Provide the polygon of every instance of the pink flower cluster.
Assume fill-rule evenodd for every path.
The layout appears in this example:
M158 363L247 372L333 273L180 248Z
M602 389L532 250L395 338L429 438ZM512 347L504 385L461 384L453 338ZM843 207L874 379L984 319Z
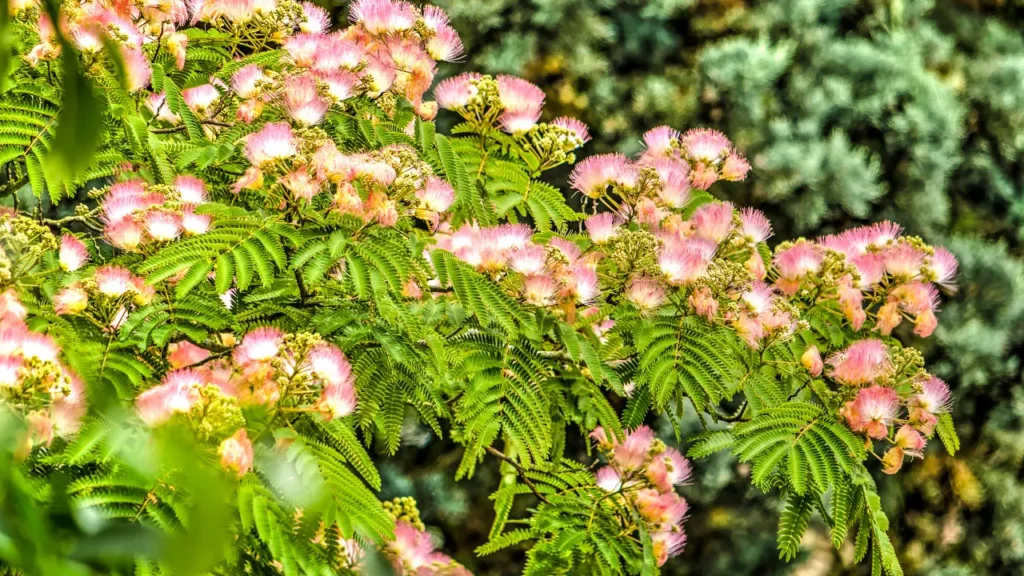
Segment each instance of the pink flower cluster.
M777 273L776 288L787 295L796 295L802 288L816 287L824 276L827 256L830 252L840 254L851 271L835 279L834 296L854 330L860 330L871 316L875 319L873 329L886 336L906 318L911 318L915 327L914 332L922 337L929 337L937 326L938 285L953 290L957 266L956 258L946 248L926 246L916 238L902 237L900 227L889 222L851 229L840 234L824 237L815 242L804 240L789 244L775 252L774 262ZM865 309L865 299L876 306Z
M392 557L394 566L398 574L413 576L473 576L469 571L457 563L450 557L436 550L436 546L430 534L403 520L397 520L395 528L395 538L386 543L386 550Z
M661 182L658 201L675 209L684 204L692 188L706 190L718 180L738 181L745 178L751 165L736 151L729 140L722 133L709 129L692 129L683 134L667 126L661 126L644 133L645 152L634 162L619 154L607 154L590 157L576 166L570 178L573 189L590 198L602 198L611 186L627 191L638 185L640 169L653 169Z
M196 213L196 208L207 200L206 184L196 176L182 175L175 180L171 194L153 191L149 185L140 179L135 179L119 182L111 186L101 202L102 217L105 224L104 235L110 244L120 249L131 252L140 252L147 245L172 241L183 235L201 235L209 230L212 220L210 215Z
M688 503L676 492L675 487L689 482L692 471L690 463L677 451L656 440L653 431L645 425L627 434L621 443L601 427L596 428L590 435L597 443L598 448L608 457L608 465L596 471L596 483L599 488L614 495L635 508L645 523L654 543L654 552L660 567L670 557L681 553L687 541L683 526L688 510Z
M76 279L63 287L54 294L52 299L54 312L59 315L78 315L87 311L93 299L99 299L104 305L98 306L94 311L96 320L114 330L118 330L127 318L132 308L149 304L155 296L155 288L146 283L144 279L134 275L126 268L114 265L106 265L94 269L83 279ZM61 253L76 254L67 258L85 262L79 254L86 249L83 244L72 236L67 235L62 238ZM78 268L65 268L70 271Z
M841 414L852 430L874 440L883 440L893 445L882 459L885 473L894 474L901 468L905 456L922 457L927 438L933 435L940 414L948 413L951 408L951 394L947 384L937 377L925 375L914 378L909 387L891 382L895 369L887 347L881 341L870 339L856 342L828 359L829 375L841 384L859 387L854 397L841 410ZM898 426L894 436L891 431Z
M0 294L0 407L12 408L25 419L28 428L24 445L18 453L25 456L34 446L49 446L55 437L69 437L78 431L86 411L84 383L60 361L61 349L52 336L29 329L25 322L28 312L12 289Z
M525 224L507 224L486 228L479 227L474 224L466 224L454 232L443 228L437 235L437 248L447 250L482 272L497 278L514 272L521 280L521 297L529 304L537 306L551 306L561 303L591 304L600 296L597 273L597 253L583 254L580 248L572 242L558 237L552 238L545 246L532 241L533 230Z
M499 75L495 78L472 72L467 72L442 81L433 91L439 107L459 113L479 131L495 128L499 128L507 133L519 136L526 134L539 124L545 101L545 94L538 86L524 79L507 75ZM576 118L560 117L548 123L563 130L573 141L562 142L562 147L567 152L579 147L590 139L587 126Z

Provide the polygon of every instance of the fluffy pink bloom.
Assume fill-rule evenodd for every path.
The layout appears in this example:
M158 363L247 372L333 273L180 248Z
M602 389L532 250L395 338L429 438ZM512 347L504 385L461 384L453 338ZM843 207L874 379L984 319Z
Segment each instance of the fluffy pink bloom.
M309 75L290 76L285 80L282 99L285 110L292 119L305 126L312 126L320 123L328 110L329 104L327 100L319 95L315 78Z
M125 268L109 265L96 269L94 273L94 278L98 291L105 296L112 297L118 297L127 293L133 289L131 272Z
M662 250L658 257L658 265L668 283L675 286L691 284L706 274L710 258L695 249L680 249L674 248Z
M763 242L773 235L771 224L763 212L752 208L745 208L739 213L741 231L745 239L752 244L757 244Z
M175 59L175 64L178 70L183 70L186 61L188 40L188 35L180 32L167 34L166 46L169 52Z
M929 309L917 315L914 320L914 333L920 337L925 338L930 337L937 327L938 321L933 310Z
M75 315L84 311L88 304L88 294L79 284L74 284L57 292L53 297L54 312L58 315Z
M582 304L588 304L593 302L599 294L598 278L596 272L593 268L582 263L577 263L572 267L570 279L568 283L569 290L577 303Z
M620 224L616 215L612 213L602 213L589 217L585 223L587 231L592 241L596 244L603 244L609 241L618 233L619 225Z
M21 371L24 361L21 356L5 355L0 355L0 390L6 387L14 387L18 386L21 379Z
M523 79L506 75L499 75L496 79L498 87L499 99L504 109L501 121L505 129L512 133L521 133L533 127L539 118L544 103L545 93L537 86Z
M895 441L896 445L903 449L906 454L915 457L923 457L923 451L926 445L926 438L910 425L902 425L895 436Z
M604 490L608 492L616 492L622 488L622 479L620 474L613 468L609 466L605 466L598 470L596 474L596 485Z
M400 520L395 524L395 539L387 544L396 556L398 565L414 574L430 574L434 572L428 570L420 571L420 569L429 566L434 550L434 545L429 534L419 530L404 521Z
M183 208L181 220L181 225L184 232L189 235L197 235L206 233L210 228L212 221L212 216L209 214L196 214L192 206L187 206Z
M278 353L283 342L284 332L274 327L262 327L254 330L245 335L240 344L233 352L233 358L236 364L243 365L253 362L263 362L274 358Z
M692 166L690 173L690 181L693 187L702 190L708 190L718 179L718 173L714 166L703 162L698 162Z
M837 286L837 296L844 315L851 324L854 330L860 330L866 319L866 313L862 306L864 294L858 289L852 286L852 280L848 274L839 279ZM798 288L799 284L794 282L786 284L784 282L783 286L794 286Z
M956 276L958 268L958 263L956 258L950 251L943 247L936 247L933 254L928 261L927 267L934 282L950 290L955 287L954 280Z
M508 259L508 265L514 271L527 276L533 276L542 274L546 270L547 254L543 247L534 244L531 244L515 249L509 252Z
M687 540L685 532L675 526L673 529L658 531L651 534L654 554L657 561L658 566L662 566L667 562L668 558L680 554L684 548Z
M694 161L706 163L713 163L719 160L731 151L731 143L725 135L713 129L701 128L688 130L680 140L688 157Z
M800 240L784 250L777 250L774 257L774 264L779 274L779 279L776 284L777 288L788 295L795 294L804 278L816 274L820 271L824 256L823 252L819 246L810 242Z
M892 365L888 350L882 341L875 339L866 339L855 342L845 349L832 355L827 362L832 369L829 375L840 383L855 386L860 386L871 383L889 374L892 369Z
M143 241L144 231L142 227L131 218L126 218L106 225L104 229L104 235L110 244L115 247L130 252L136 250Z
M453 187L445 180L435 176L429 176L426 180L424 188L416 191L415 195L420 201L421 207L427 210L435 212L444 212L451 206L455 199L455 192Z
M754 316L747 313L740 313L731 324L733 328L737 333L751 349L760 349L761 341L766 335L766 329L758 316Z
M0 294L0 322L8 322L24 320L27 315L27 310L21 302L13 288L10 288Z
M231 78L231 85L232 89L240 98L245 99L254 98L262 95L262 90L260 83L267 80L262 68L254 64L250 64L240 69L233 74Z
M681 134L676 130L668 126L659 126L649 130L643 134L643 141L646 147L643 157L645 162L667 157L672 154L674 145L677 144Z
M320 72L316 76L327 85L327 94L336 101L340 102L354 97L357 93L360 80L356 74L347 70L337 70L328 72Z
M695 234L699 237L708 239L718 243L722 242L731 232L734 226L733 220L734 206L728 202L712 202L701 206L693 214L691 221Z
M740 299L756 316L769 311L773 302L775 295L771 287L761 281L755 281L750 284L748 288L741 293Z
M89 253L84 243L76 237L69 234L64 234L61 238L59 254L59 264L62 269L69 272L73 272L81 268L89 259Z
M655 436L652 430L646 426L641 426L627 435L623 443L618 445L613 448L614 461L619 469L625 472L636 470L643 466L645 462Z
M909 397L908 404L912 407L919 408L934 414L945 413L950 412L952 405L952 395L948 386L944 381L936 377L932 376L920 384L920 392Z
M608 186L617 185L625 187L631 187L636 184L637 170L623 154L603 154L589 157L578 163L572 172L570 178L570 183L573 188L582 194L591 198L599 198L606 193Z
M203 180L191 175L179 175L174 182L174 188L178 192L181 202L187 204L201 204L206 202L207 196L206 186Z
M925 263L926 254L917 248L905 242L901 242L887 249L883 252L885 260L885 267L887 272L899 278L906 279L912 278L920 274L921 270Z
M884 257L881 253L873 252L847 257L847 261L855 267L858 273L859 278L858 287L865 290L881 282L885 271L885 262Z
M579 141L579 146L590 140L588 128L586 124L575 118L563 116L552 121L551 124L568 130L574 134Z
M650 159L642 158L643 165L654 169L660 181L660 186L657 192L659 200L666 206L673 208L682 208L690 198L691 184L688 175L689 168L685 162L664 157Z
M120 50L125 68L125 77L126 87L128 91L134 93L144 88L149 85L152 72L149 61L145 54L139 49L121 45Z
M321 343L314 347L309 353L307 361L313 374L325 382L342 385L351 386L352 382L351 366L343 352L331 343Z
M374 95L378 95L390 89L394 84L397 78L397 69L394 61L385 53L379 53L368 56L366 67L361 71L360 75L366 82L370 93Z
M301 2L304 21L299 24L300 31L305 32L322 33L329 30L331 23L330 16L326 10L310 2Z
M156 426L165 422L178 413L187 413L194 405L200 401L199 387L205 383L205 378L200 372L189 369L179 369L168 373L160 384L140 394L136 400L136 408L143 421L149 426Z
M920 281L914 281L899 286L890 293L890 301L898 302L901 308L914 315L919 315L926 311L934 311L937 307L939 300L938 290L932 284Z
M647 311L655 309L665 302L666 297L665 290L657 279L645 276L641 276L633 279L628 286L625 293L625 299L633 304L643 311Z
M190 110L199 115L203 115L220 96L219 90L211 84L204 84L197 86L182 90L182 97Z
M643 489L636 494L636 502L639 514L654 525L669 528L683 521L688 511L688 504L684 499L673 491L662 493L652 489Z
M801 356L801 363L811 376L817 377L823 372L823 361L817 346L812 345L807 348Z
M114 184L104 198L101 205L105 221L109 223L116 222L148 206L147 195L142 181L134 179Z
M451 62L455 62L464 55L464 45L456 30L449 25L439 25L433 36L426 41L426 49L431 58L435 60Z
M321 189L321 182L308 172L305 165L284 175L279 181L291 194L293 198L301 200L311 200Z
M181 119L177 114L170 110L166 102L166 94L162 92L150 94L146 99L145 104L146 108L159 120L167 123L173 125L180 123Z
M252 469L254 458L253 446L244 428L238 430L230 437L221 442L218 448L218 453L222 467L227 470L236 473L239 478L243 477Z
M167 360L171 367L177 369L196 364L205 360L210 357L211 353L207 350L192 343L184 339L183 341L172 343L168 346L168 351Z
M246 146L245 153L247 158L256 166L263 166L274 161L291 157L298 153L297 143L293 135L291 128L286 122L267 123L261 130L246 137Z
M55 362L59 356L60 349L53 338L47 335L35 332L25 332L21 341L21 353L27 359L37 359L46 362Z
M320 33L301 32L284 40L283 45L293 63L300 68L311 68L317 59L317 56L329 41L325 35Z
M434 97L440 107L451 110L459 110L465 108L479 92L474 82L482 77L478 73L467 72L442 81L434 88Z
M730 181L740 181L744 180L751 167L747 160L741 155L732 150L726 158L721 168L720 175L723 180Z
M876 317L877 320L875 329L883 335L889 336L893 329L901 323L903 318L897 302L889 302L879 308Z
M529 276L524 279L523 298L526 303L537 306L549 306L554 304L558 286L554 279L547 275L539 275L537 276Z
M182 234L181 219L179 215L169 212L155 210L147 213L143 221L143 226L149 237L158 242L164 242L173 240Z
M359 0L350 6L349 17L352 22L360 24L368 32L373 35L381 35L409 30L415 25L417 18L416 12L412 5L401 0Z
M673 448L668 448L662 453L654 456L646 471L647 478L662 492L672 492L674 486L685 484L690 480L692 469L689 461Z
M326 419L329 420L346 416L355 411L357 401L355 388L351 382L335 383L331 382L324 386L322 395L317 405L318 409L323 413Z
M854 432L864 433L871 438L880 439L887 437L889 427L898 414L899 408L899 396L894 389L878 386L861 389L855 399L846 405L841 412Z

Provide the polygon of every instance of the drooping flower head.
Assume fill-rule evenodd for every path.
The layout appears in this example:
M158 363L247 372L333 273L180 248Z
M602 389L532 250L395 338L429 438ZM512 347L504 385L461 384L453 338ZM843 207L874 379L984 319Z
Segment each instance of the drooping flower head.
M829 375L840 383L853 386L860 386L871 383L889 374L893 368L888 349L881 340L873 339L866 339L855 342L844 350L836 353L829 358L827 363L833 368Z
M662 305L666 298L665 290L657 279L646 276L641 276L633 279L627 287L625 295L626 300L637 306L640 310L647 311L655 309Z
M689 461L673 448L667 448L664 452L653 457L646 471L647 478L662 492L671 492L674 486L685 484L690 480L692 469Z

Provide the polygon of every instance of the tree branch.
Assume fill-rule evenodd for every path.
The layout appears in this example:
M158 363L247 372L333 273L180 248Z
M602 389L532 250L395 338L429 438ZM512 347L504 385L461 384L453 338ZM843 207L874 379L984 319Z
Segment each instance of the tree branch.
M517 472L524 482L531 490L538 499L547 504L551 503L538 489L534 483L530 480L526 474L526 469L503 453L488 445L485 450L489 453L510 464Z

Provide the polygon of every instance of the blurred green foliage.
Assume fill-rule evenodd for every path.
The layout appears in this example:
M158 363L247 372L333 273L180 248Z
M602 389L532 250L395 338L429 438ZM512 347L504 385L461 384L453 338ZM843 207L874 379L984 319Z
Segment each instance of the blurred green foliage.
M755 164L751 179L723 188L730 199L768 211L780 237L814 236L866 221L889 217L932 242L948 244L961 260L960 291L945 306L937 339L923 343L930 361L955 389L957 418L965 451L954 459L939 456L936 445L924 466L880 483L909 574L1019 574L1024 572L1024 391L1021 366L1024 317L1024 2L1016 0L497 0L435 0L451 14L466 43L469 60L446 70L519 74L539 84L549 95L548 113L574 115L589 123L594 140L583 154L613 150L636 152L643 131L664 123L679 128L708 125L727 132ZM744 468L725 457L698 464L698 483L684 491L693 504L687 553L670 567L674 574L853 574L848 551L830 552L823 527L806 537L804 563L789 568L776 559L773 532L779 504L749 487ZM420 458L409 451L406 461L386 473L394 490L432 498L431 521L446 527L447 545L467 551L458 558L474 565L469 550L483 537L473 517L490 504L464 484L446 484L430 474L408 475ZM474 567L487 574L511 573L516 557L479 560ZM439 467L448 457L446 447L422 442Z

